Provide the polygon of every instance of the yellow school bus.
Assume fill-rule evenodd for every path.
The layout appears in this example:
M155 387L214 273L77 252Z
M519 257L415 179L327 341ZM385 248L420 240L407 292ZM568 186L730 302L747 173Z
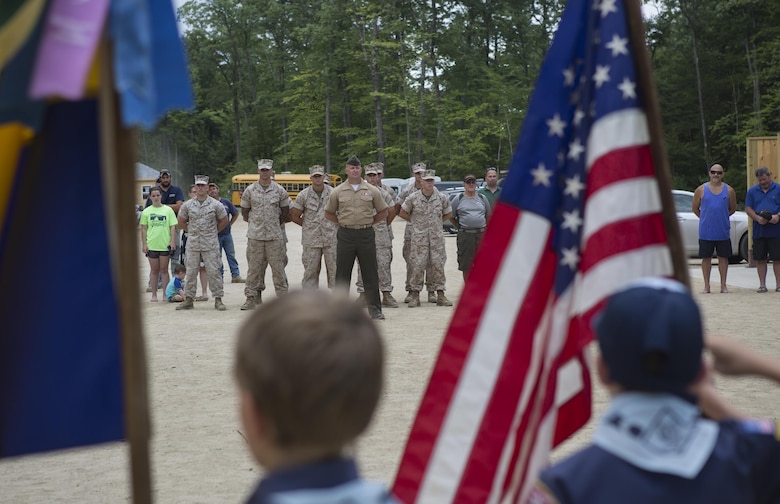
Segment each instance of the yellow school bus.
M311 185L311 181L308 174L301 174L279 173L273 175L273 180L282 186L288 193L293 202L297 194L305 188ZM258 180L259 176L257 173L252 174L248 173L236 175L232 177L231 190L232 194L231 199L234 205L240 206L241 196L246 187ZM342 182L342 178L337 175L332 174L328 175L330 183L334 187Z

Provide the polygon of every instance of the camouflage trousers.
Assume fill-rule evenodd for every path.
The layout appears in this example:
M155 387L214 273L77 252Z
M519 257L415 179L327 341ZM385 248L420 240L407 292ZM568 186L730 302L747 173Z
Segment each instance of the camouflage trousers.
M288 283L285 268L287 263L286 244L281 240L256 240L247 238L247 245L246 254L248 265L248 272L244 292L246 297L254 297L265 289L265 275L267 267L271 267L274 286L277 297L286 294L288 290Z
M303 249L302 256L302 261L304 268L304 272L302 282L302 289L318 289L322 263L324 258L327 278L327 287L333 289L335 286L336 262L336 245L322 247L308 247Z
M381 247L377 246L376 253L378 271L379 285L380 292L393 292L391 269L391 263L393 258L392 247ZM360 268L358 268L358 275L356 284L358 293L364 293L364 287Z
M406 264L406 274L405 289L407 292L414 289L411 288L412 266L410 262L411 242L411 235L408 237L405 236L402 250L402 254ZM431 279L432 277L432 270L430 265L425 267L424 277L428 292L437 290L432 287Z
M217 249L206 251L197 251L188 249L185 258L186 275L184 286L185 296L189 298L195 298L197 293L197 286L196 284L201 260L204 264L208 278L208 284L213 297L223 297L224 293L222 276L220 270L222 265L221 256L221 249Z
M430 236L423 234L416 234L413 238L411 243L407 270L411 271L410 290L421 291L424 285L424 279L427 273L427 286L429 291L446 290L446 281L444 267L446 260L446 250L443 236Z

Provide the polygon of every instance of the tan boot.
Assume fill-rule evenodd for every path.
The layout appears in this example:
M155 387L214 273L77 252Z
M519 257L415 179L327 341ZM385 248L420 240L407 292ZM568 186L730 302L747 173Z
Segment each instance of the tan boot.
M215 299L215 309L219 311L226 311L227 309L225 305L223 303L221 298L217 297Z
M383 292L383 295L382 306L393 308L397 308L399 306L398 305L397 301L393 297L391 292Z
M262 298L262 293L260 292L258 292L255 298L255 305L258 306L262 304L263 303Z
M404 299L404 303L409 303L412 299L412 291L407 291L407 295Z
M428 291L428 302L431 303L437 303L438 301L436 294L434 291Z
M421 306L419 295L419 291L410 291L410 295L411 299L408 303L408 307L410 308L419 307Z
M245 303L239 308L242 310L251 310L255 309L256 306L255 297L247 297Z
M245 278L244 280L241 276L237 276L232 278L231 283L245 283Z
M445 297L444 292L443 290L438 290L437 293L437 298L436 302L437 306L452 306L453 304L452 302Z
M186 298L181 304L176 307L176 310L186 310L193 309L194 307L194 299L191 297L186 297Z
M359 295L355 302L358 306L365 307L367 304L365 293L361 292L363 293L359 293Z

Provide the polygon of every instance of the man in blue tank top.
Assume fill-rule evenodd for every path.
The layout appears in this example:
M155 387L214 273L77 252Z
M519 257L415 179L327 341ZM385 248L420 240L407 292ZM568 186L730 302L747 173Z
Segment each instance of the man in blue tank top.
M777 421L745 419L719 397L702 359L704 346L703 327L699 308L687 288L679 282L664 278L647 278L633 283L610 298L593 324L601 351L596 363L599 380L608 388L612 398L593 435L593 444L543 472L528 501L537 504L563 503L578 504L658 504L706 503L711 504L771 504L780 502L780 444ZM748 349L731 338L708 337L707 347L713 357L714 369L723 374L764 376L780 382L780 362Z
M709 182L702 184L695 190L692 205L692 210L699 218L699 257L703 260L701 264L704 282L704 288L703 293L710 293L710 277L713 253L717 253L721 285L720 293L728 293L726 281L727 280L728 260L731 255L730 226L730 216L736 211L736 201L735 190L723 182L724 174L724 168L719 164L715 164L709 170L710 178Z

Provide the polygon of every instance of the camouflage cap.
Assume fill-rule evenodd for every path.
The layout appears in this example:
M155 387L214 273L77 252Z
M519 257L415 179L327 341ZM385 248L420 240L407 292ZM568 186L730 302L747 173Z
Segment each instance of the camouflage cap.
M371 163L367 165L366 165L364 170L366 175L372 174L375 175L379 173L379 169L378 171L377 166L378 163Z
M271 159L259 159L258 162L258 170L271 170L273 166L273 160Z
M314 165L309 168L309 174L312 175L318 174L323 175L325 174L325 170L324 166L320 165Z
M209 177L207 176L201 175L197 175L193 178L195 178L195 185L208 185L209 181Z
M433 170L425 170L422 175L422 179L427 180L435 180L435 171Z
M378 162L374 163L376 166L377 172L381 174L384 173L384 164L381 162Z
M412 164L412 169L413 173L423 173L426 171L427 167L425 163L420 162L413 165Z

